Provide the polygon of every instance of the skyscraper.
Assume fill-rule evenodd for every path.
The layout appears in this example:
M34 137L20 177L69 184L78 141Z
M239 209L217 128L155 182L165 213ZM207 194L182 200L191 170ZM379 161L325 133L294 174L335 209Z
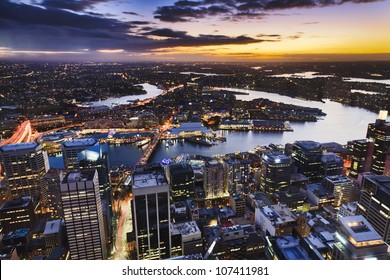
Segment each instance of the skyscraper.
M319 142L307 141L297 141L293 143L292 152L292 156L294 163L297 168L299 173L303 173L309 180L309 182L316 182L320 181L322 177L320 173L322 153L322 147Z
M41 145L35 142L27 142L29 143L11 144L0 147L0 157L5 175L5 184L9 187L14 198L17 198L23 196L40 196L43 185L43 178L49 168L47 153L43 151Z
M363 173L362 175L361 192L358 204L357 214L362 216L367 219L374 228L386 243L390 243L390 177L367 173Z
M357 185L349 178L345 176L339 175L337 176L329 176L325 177L323 182L323 186L327 189L335 196L334 206L339 208L342 204L350 202L357 201L359 197L359 189Z
M387 116L387 111L380 111L379 116L375 123L369 123L367 133L367 138L372 139L375 141L374 148L372 160L371 172L380 175L384 175L385 164L388 153L390 146L390 122L386 122Z
M42 201L43 207L46 208L48 212L51 212L51 216L55 218L63 218L63 214L61 201L60 186L62 180L64 175L62 170L58 169L49 169L49 171L45 174L43 182Z
M63 155L64 167L67 171L75 171L79 170L79 162L78 153L82 152L88 148L99 145L97 140L92 138L82 138L84 139L79 139L66 141L62 143L62 151Z
M133 220L136 241L137 257L139 260L146 259L156 260L169 258L171 254L171 250L170 213L170 187L167 181L162 168L159 164L151 164L153 165L137 166L133 174L133 198L132 202Z
M172 164L167 167L168 169L169 183L171 187L171 191L170 193L173 201L183 201L194 197L194 191L195 179L194 172L191 166L185 162L181 164Z
M285 155L280 152L271 152L273 153L264 154L262 158L262 169L260 186L262 191L271 194L281 191L286 191L290 184L290 179L292 171L292 160L290 156Z
M71 259L80 259L84 260L99 259L107 259L107 255L102 208L99 190L97 170L93 169L76 172L70 172L66 174L61 184L61 197L65 223L69 244Z
M206 163L204 169L204 179L203 183L205 195L206 199L211 199L218 198L226 196L227 192L225 188L224 179L225 178L223 165L215 160L213 160Z
M366 139L361 139L359 140L355 140L348 142L349 149L352 151L351 160L351 166L349 176L357 179L359 173L367 172L370 170L373 151L374 149L374 142Z

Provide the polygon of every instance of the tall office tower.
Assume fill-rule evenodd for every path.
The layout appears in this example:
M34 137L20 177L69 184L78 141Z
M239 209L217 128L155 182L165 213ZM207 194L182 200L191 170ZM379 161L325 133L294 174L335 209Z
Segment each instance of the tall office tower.
M321 158L321 163L320 172L323 177L329 176L333 176L342 175L343 171L344 162L343 158L331 152L323 153L323 154Z
M367 219L386 243L390 243L390 177L367 173L363 173L362 176L361 187L360 185L361 191L360 198L358 204L357 214L361 215Z
M335 207L339 207L343 204L359 200L359 189L357 185L349 178L345 176L339 175L337 176L331 176L325 177L323 182L323 186L331 192L332 192L335 198L334 205Z
M11 201L7 202L0 207L0 224L3 229L2 233L5 234L12 231L25 228L33 229L36 221L36 218L34 210L35 204L31 197L27 196L25 197L18 198Z
M387 111L380 111L379 116L375 123L369 123L367 133L367 138L374 140L375 144L372 159L371 173L372 172L379 175L383 175L384 173L385 164L388 153L390 146L390 122L386 122L387 116Z
M370 259L374 259L387 260L389 256L388 252L389 246L382 240L380 236L366 219L360 215L355 216L341 217L339 220L340 226L336 233L332 253L333 259L340 260Z
M41 145L35 142L27 142L29 143L11 144L0 147L0 157L5 175L5 184L11 189L11 193L14 198L17 198L23 196L40 196L43 185L42 184L43 178L49 168L48 158L46 151L43 151Z
M160 164L150 164L152 165L137 166L133 174L133 198L132 202L133 218L133 227L135 232L137 253L138 260L149 259L155 260L169 258L171 254L171 235L169 223L171 219L170 214L170 187L167 181L162 168Z
M260 186L261 190L266 193L271 194L281 191L286 191L290 184L290 179L292 171L292 160L290 156L285 155L280 152L271 152L273 153L264 154L262 158L262 168Z
M249 161L235 158L229 158L223 162L224 167L225 171L225 185L226 183L225 189L227 189L229 193L233 195L241 193L241 189L249 181L250 165Z
M97 259L107 259L106 240L105 241L104 222L101 201L99 190L97 170L93 169L87 170L88 169L76 172L68 172L65 176L61 184L60 191L66 229L69 245L71 259L75 260L78 259L86 260Z
M170 192L172 199L174 202L187 200L189 198L193 198L194 194L195 178L193 169L190 165L186 163L180 164L172 164L167 167L168 173L168 180L171 188Z
M204 169L204 179L203 183L205 195L205 199L211 199L223 197L227 195L227 190L225 189L224 178L224 170L223 165L215 160L213 160L206 163Z
M292 156L294 163L297 168L299 173L303 173L309 180L309 182L316 182L321 181L322 177L320 173L322 153L322 146L318 142L308 141L297 141L293 143L292 152Z
M51 169L45 174L43 182L42 201L43 207L47 209L48 212L51 212L51 216L55 218L63 218L62 206L61 201L60 185L64 175L61 169Z
M99 145L97 140L92 138L82 138L84 139L79 139L66 141L62 143L62 151L63 155L64 167L67 171L75 171L79 170L79 162L78 153L79 153L91 147L97 146Z
M357 178L359 173L367 172L370 170L373 151L374 149L374 142L366 139L362 139L360 140L355 140L348 142L348 148L352 151L351 160L351 166L349 174L350 177Z
M93 145L95 146L88 147L84 150L79 152L77 156L79 166L79 170L86 169L96 169L98 173L98 179L100 188L101 196L104 191L109 190L109 164L108 149L107 145Z
M43 237L45 244L45 250L46 256L49 256L56 247L60 247L60 248L64 246L64 227L63 222L60 218L55 220L51 220L46 222L45 228L43 233Z

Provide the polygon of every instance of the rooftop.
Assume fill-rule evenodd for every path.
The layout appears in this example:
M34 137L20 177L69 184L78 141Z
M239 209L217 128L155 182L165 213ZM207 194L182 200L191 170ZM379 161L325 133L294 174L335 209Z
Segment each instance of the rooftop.
M57 234L59 232L61 225L61 221L60 219L56 219L58 220L47 221L45 229L43 233L44 235L48 235Z
M341 217L339 220L342 226L348 233L356 242L361 242L377 240L381 240L382 238L381 237L364 217L360 215L356 215L358 216L353 216Z
M1 210L10 210L16 208L20 208L27 207L32 200L32 197L28 196L25 196L25 197L14 199L11 201L4 203L0 209Z
M40 144L36 142L24 142L26 143L11 144L5 145L1 147L0 146L0 151L4 152L19 151L25 150L36 149Z
M306 251L300 246L299 241L299 240L290 235L286 235L286 236L276 238L276 243L287 260L309 260L311 259Z
M344 183L350 183L354 182L348 177L343 175L339 175L337 176L327 176L325 179L335 184Z
M267 206L260 208L260 209L263 214L271 221L277 225L295 221L297 217L293 214L289 208L283 205L277 204L273 205Z
M318 150L322 149L322 147L320 143L312 141L298 141L294 142L295 145L300 147L306 150Z
M199 235L201 234L200 230L196 222L195 221L191 221L189 222L172 224L173 232L176 231L180 232L180 233L182 236Z
M157 186L167 184L167 181L165 176L162 170L160 171L155 171L144 173L134 173L133 176L133 188L140 188Z
M368 174L369 175L365 175L364 178L369 180L376 184L377 185L383 188L386 192L390 194L390 177L382 175Z
M272 164L287 163L291 163L291 157L283 154L284 153L278 152L274 152L266 154L263 155L263 159L268 163Z
M343 163L343 158L337 155L332 152L325 152L327 153L323 153L321 158L321 162L326 163L334 162L339 163Z
M72 183L86 181L92 181L94 177L96 170L94 169L85 169L78 172L71 172L67 173L62 183Z
M88 146L92 146L96 144L97 144L97 140L92 138L80 138L82 139L77 139L66 141L62 144L65 148L71 148Z

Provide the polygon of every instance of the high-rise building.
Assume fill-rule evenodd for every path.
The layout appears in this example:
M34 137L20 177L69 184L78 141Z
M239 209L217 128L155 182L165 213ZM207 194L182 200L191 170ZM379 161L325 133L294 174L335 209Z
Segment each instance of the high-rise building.
M32 230L34 226L36 221L36 217L34 211L34 203L31 197L21 197L5 203L1 206L0 211L0 223L4 234L16 230L21 229L28 228Z
M0 147L0 157L5 175L5 184L11 189L11 193L14 198L17 198L23 196L41 196L41 192L43 185L43 178L49 168L48 158L46 151L43 151L41 145L35 142L29 142L27 143L11 144Z
M75 171L79 170L80 167L78 154L83 151L89 148L99 145L97 140L92 138L81 138L83 139L78 139L66 141L62 143L62 151L63 155L64 167L67 171ZM92 156L96 157L96 154L92 155Z
M45 228L43 233L43 237L45 244L45 250L46 256L48 256L53 252L54 248L59 247L61 247L60 248L64 246L64 227L63 222L60 218L55 220L51 220L46 222Z
M294 165L297 167L299 173L304 174L309 180L309 182L316 182L321 181L322 177L320 173L322 154L323 150L321 145L317 142L309 141L297 141L293 143L292 152L292 157L294 161Z
M279 152L271 152L273 153L264 154L262 158L262 169L260 187L262 191L271 194L281 191L286 191L290 184L290 179L292 171L292 160L290 156L287 156Z
M329 176L325 178L323 182L323 186L327 189L333 194L335 199L334 204L335 207L340 207L342 204L350 202L357 201L359 197L359 189L357 185L349 178L345 176L339 175L337 176Z
M369 223L373 226L376 231L386 243L390 243L390 177L366 173L362 173L361 192L358 204L357 214L362 216L367 219Z
M93 145L95 146L88 147L84 150L79 152L77 156L79 166L79 170L88 169L96 169L98 173L98 178L100 189L101 196L104 191L109 190L109 162L108 149L107 145Z
M351 159L351 166L349 174L350 177L357 178L359 173L367 172L370 170L373 151L374 149L374 142L366 139L362 139L360 140L356 140L348 142L349 147L352 152Z
M132 186L133 194L132 206L133 214L133 226L135 233L137 253L138 260L147 259L155 260L160 259L168 259L171 255L171 250L170 213L170 187L164 174L162 167L158 164L150 164L152 165L137 166L132 176L133 188Z
M104 225L101 200L99 192L98 177L96 169L85 170L75 172L69 172L65 175L60 188L62 205L66 229L69 245L71 259L80 259L84 260L97 259L107 259L107 255Z
M342 175L343 171L344 162L343 158L331 152L327 152L322 154L320 172L323 177L329 176L333 176Z
M389 246L382 240L380 236L366 219L362 215L355 216L341 217L339 220L340 226L335 236L335 241L332 253L334 259L339 260L371 259L376 259L387 260L389 256L388 250Z
M249 161L235 158L230 158L223 161L225 176L225 184L226 184L225 188L229 193L233 195L241 193L242 187L246 185L249 181L250 164Z
M168 171L168 178L171 189L170 188L170 193L173 201L184 201L188 199L194 197L194 193L195 179L194 172L191 166L185 162L181 164L172 164L167 167Z
M224 170L223 165L215 160L213 160L206 163L204 169L204 179L203 183L205 195L206 199L211 199L223 197L227 195L227 190L225 189L224 178Z
M387 111L381 111L378 118L375 123L369 123L367 133L367 138L371 139L375 142L372 160L371 172L379 175L383 175L384 173L385 164L388 153L390 146L390 122L386 122L387 116Z
M61 169L49 169L49 171L45 174L43 182L42 203L44 208L48 209L48 212L51 212L51 216L55 218L63 218L63 214L61 200L60 185L64 175Z

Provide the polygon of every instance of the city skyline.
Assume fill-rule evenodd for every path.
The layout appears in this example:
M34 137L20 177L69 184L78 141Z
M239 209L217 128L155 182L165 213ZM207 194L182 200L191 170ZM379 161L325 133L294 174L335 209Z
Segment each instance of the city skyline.
M32 61L37 60L60 61L121 61L125 62L140 61L313 61L390 60L390 38L385 35L390 23L388 1L365 0L339 1L312 0L306 1L205 0L201 1L131 1L89 0L75 1L39 0L8 0L0 2L0 60L19 60Z

